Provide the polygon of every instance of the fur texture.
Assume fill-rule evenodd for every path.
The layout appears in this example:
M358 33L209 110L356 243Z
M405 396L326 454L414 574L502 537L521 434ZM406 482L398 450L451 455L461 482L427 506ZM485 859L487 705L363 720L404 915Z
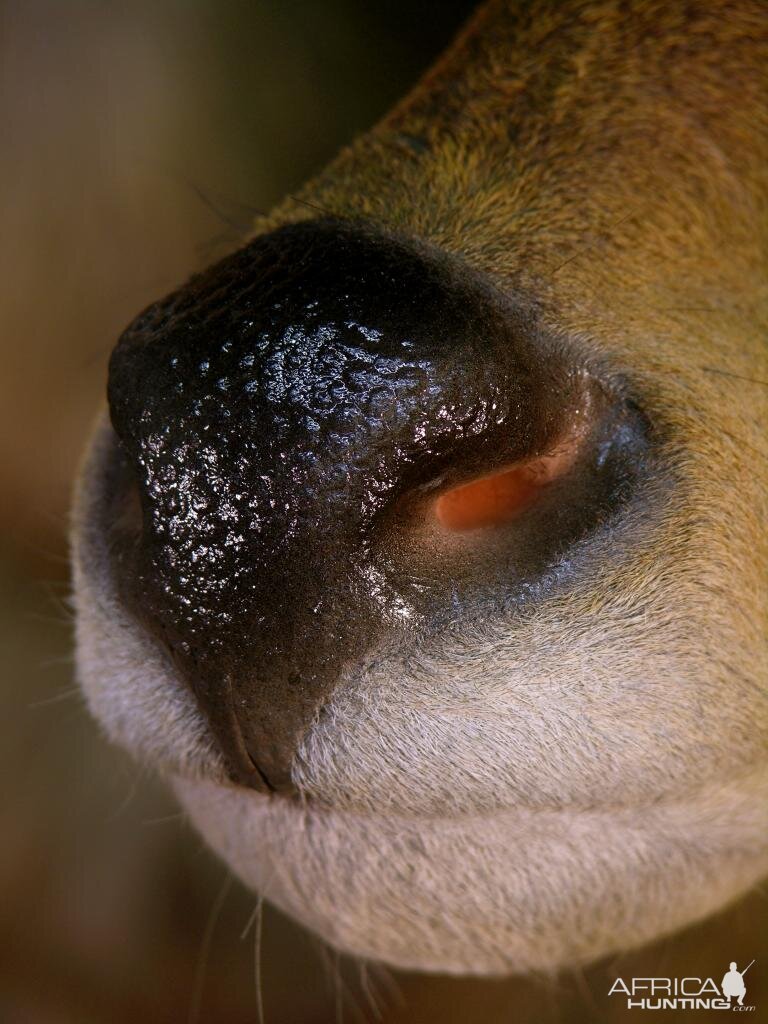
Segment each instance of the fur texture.
M74 525L79 674L93 709L111 737L175 777L177 791L202 831L243 878L343 949L408 967L475 972L517 971L576 963L653 938L709 913L753 884L768 869L766 587L766 392L768 168L768 16L761 2L540 2L492 2L410 98L293 199L255 226L258 232L315 215L311 207L393 228L457 254L500 286L532 296L545 322L574 340L607 379L621 373L654 426L658 463L637 505L562 571L569 586L521 613L453 624L439 635L414 634L401 648L373 651L362 671L347 673L305 737L292 773L308 804L300 806L227 787L210 734L190 694L117 602L103 539L94 525L104 494L109 427L100 425L79 486Z

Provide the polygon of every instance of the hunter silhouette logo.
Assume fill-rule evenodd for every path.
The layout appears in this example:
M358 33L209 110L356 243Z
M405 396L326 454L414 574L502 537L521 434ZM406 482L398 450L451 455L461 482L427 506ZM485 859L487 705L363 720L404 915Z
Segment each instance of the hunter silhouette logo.
M737 1004L742 1007L746 989L744 976L755 961L753 960L742 971L738 971L736 962L730 962L729 971L724 975L721 986L723 995L730 1001L733 997L737 997Z
M683 1010L727 1010L748 1012L756 1010L754 1006L743 1005L746 989L744 977L756 960L752 960L743 970L739 971L737 963L732 961L719 986L712 977L703 978L694 976L678 978L641 977L625 980L620 977L615 980L607 995L626 995L628 1009L658 1010L662 1009Z

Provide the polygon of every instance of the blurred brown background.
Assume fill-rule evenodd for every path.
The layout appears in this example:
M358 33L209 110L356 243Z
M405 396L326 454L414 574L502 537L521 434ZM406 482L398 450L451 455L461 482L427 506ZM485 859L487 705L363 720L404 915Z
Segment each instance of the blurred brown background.
M607 990L617 973L723 973L730 958L744 964L756 956L747 999L767 1018L765 900L759 893L717 919L641 953L554 980L485 982L394 974L339 958L269 908L264 909L257 972L253 895L242 890L202 847L159 784L102 741L73 686L66 555L67 505L77 459L104 391L106 358L119 332L139 309L239 242L255 209L265 209L298 185L399 97L450 38L473 4L441 0L429 3L296 0L7 0L0 5L0 590L3 677L0 686L0 1022L11 1024L258 1022L258 983L266 1023L339 1021L430 1022L594 1022L625 1019Z

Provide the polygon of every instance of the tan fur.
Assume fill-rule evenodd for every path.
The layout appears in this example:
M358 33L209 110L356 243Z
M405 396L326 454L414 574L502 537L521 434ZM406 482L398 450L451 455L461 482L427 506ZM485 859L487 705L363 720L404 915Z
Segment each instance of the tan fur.
M178 793L203 831L243 877L342 948L411 967L479 972L551 968L631 946L705 915L753 884L768 869L766 625L766 441L768 302L768 12L762 2L553 2L491 3L409 99L304 189L255 226L258 232L325 211L393 227L455 253L499 284L535 298L545 322L574 339L601 373L627 378L652 422L666 475L650 479L644 497L651 519L626 518L574 587L515 622L456 627L428 645L375 652L364 671L345 678L304 740L293 775L312 802L305 810L225 787L212 742L192 700L116 604L101 539L91 530L100 452L97 442L83 478L75 518L80 673L92 706L113 737L177 777Z

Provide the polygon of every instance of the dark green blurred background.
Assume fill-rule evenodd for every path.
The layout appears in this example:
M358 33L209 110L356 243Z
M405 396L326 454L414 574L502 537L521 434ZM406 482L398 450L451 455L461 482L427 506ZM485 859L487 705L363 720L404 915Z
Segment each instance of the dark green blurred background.
M73 688L66 560L66 511L75 464L102 396L109 348L133 314L244 237L254 210L269 208L387 110L445 45L473 6L467 2L355 2L351 0L125 0L12 0L0 4L0 494L0 589L3 678L0 684L0 1020L5 1024L93 1024L257 1021L253 928L241 939L256 902L209 856L158 784L103 742ZM480 982L398 975L340 960L268 908L264 912L260 971L266 1023L381 1020L387 1022L591 1022L624 1019L605 993L616 972L719 970L732 957L744 963L766 948L764 903L760 895L708 924L644 953L553 981ZM760 973L753 969L749 996L759 1000Z

